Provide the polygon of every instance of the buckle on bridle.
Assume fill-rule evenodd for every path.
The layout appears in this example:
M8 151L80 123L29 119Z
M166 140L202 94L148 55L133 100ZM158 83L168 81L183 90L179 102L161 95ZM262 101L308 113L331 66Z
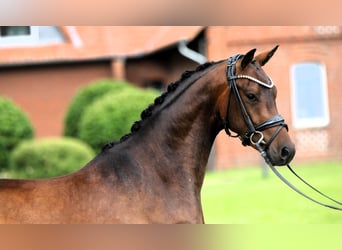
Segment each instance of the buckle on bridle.
M254 131L256 132L252 132L249 138L251 144L253 145L257 145L257 144L259 145L266 144L265 140L264 142L264 137L263 133L259 131Z

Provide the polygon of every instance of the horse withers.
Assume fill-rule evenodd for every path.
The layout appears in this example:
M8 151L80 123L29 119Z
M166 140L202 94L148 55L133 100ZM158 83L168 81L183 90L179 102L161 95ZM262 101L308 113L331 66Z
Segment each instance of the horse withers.
M229 136L234 134L240 138L244 145L256 146L252 143L262 137L262 146L269 156L273 165L285 165L291 161L295 153L295 147L287 132L287 127L277 110L275 101L277 93L276 87L262 68L274 54L277 48L255 55L255 48L244 55L237 55L221 61L200 65L196 70L184 72L178 81L169 85L167 91L160 96L145 110L141 113L141 120L134 123L130 133L122 137L119 142L107 144L95 158L78 171L67 175L48 179L26 180L18 180L4 179L0 180L0 223L179 223L204 223L200 196L210 150L217 134L224 128Z

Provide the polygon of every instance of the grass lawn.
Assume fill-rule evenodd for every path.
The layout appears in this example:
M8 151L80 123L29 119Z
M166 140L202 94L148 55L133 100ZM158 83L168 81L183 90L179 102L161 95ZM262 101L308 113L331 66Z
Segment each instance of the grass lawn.
M305 224L318 223L342 223L342 211L334 210L318 205L301 196L288 187L269 169L267 177L263 179L261 168L253 167L249 168L241 168L207 173L202 190L202 205L206 224L262 224L301 223ZM292 166L298 174L315 187L324 193L339 201L342 201L342 163L329 163L319 164L295 165ZM320 201L334 205L332 202L316 194L297 180L286 167L281 167L277 169L291 182L301 190Z

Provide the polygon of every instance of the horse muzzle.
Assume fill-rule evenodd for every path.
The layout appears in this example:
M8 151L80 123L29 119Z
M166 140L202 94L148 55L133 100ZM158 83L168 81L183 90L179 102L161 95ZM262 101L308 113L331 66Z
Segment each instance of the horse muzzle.
M286 165L290 163L294 157L296 152L294 144L288 144L280 147L279 149L275 150L274 151L273 147L269 147L267 151L266 152L272 164L276 166L282 166Z

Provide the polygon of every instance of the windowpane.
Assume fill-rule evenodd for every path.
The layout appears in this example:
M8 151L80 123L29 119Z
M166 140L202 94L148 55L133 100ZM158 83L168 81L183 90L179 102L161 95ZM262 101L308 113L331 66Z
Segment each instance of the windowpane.
M292 83L293 101L292 105L293 109L293 119L295 127L319 127L327 125L329 121L328 112L327 89L326 82L325 69L322 64L314 62L295 64L292 69Z
M0 29L0 35L4 37L9 36L15 36L30 35L30 26L1 26Z
M41 46L53 44L57 44L65 42L65 38L59 28L54 26L0 26L0 48L15 47Z

